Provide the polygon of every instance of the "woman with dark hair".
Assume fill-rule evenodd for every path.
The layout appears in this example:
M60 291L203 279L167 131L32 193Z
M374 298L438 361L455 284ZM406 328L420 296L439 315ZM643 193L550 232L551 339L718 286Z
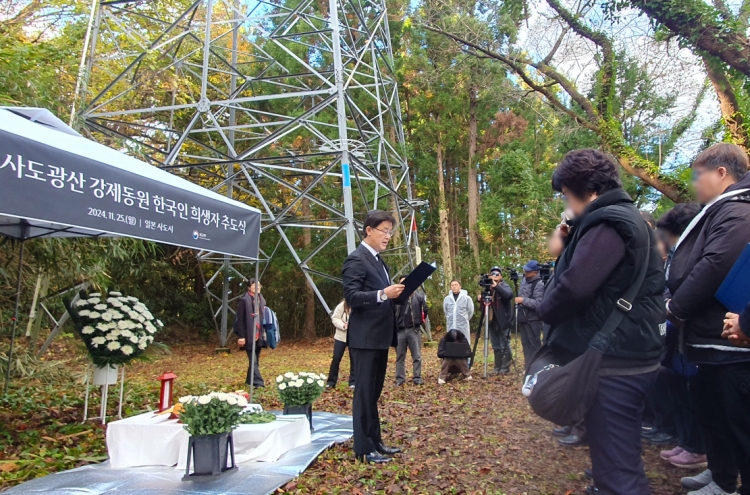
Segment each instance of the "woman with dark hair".
M449 379L451 374L461 374L466 380L471 380L472 378L469 366L466 358L458 358L452 357L446 354L446 344L451 343L460 343L469 346L469 342L464 334L461 330L451 329L444 336L439 343L438 348L438 357L442 359L442 363L437 384L445 384Z
M618 166L609 155L594 149L582 149L567 153L553 174L552 187L562 193L575 218L570 223L565 250L559 258L554 274L555 280L538 309L541 319L551 326L545 344L551 347L561 365L566 364L583 354L589 347L591 341L614 311L625 312L602 359L596 397L584 420L588 435L595 487L603 493L618 495L647 495L649 489L642 462L640 433L645 397L656 376L663 343L659 327L664 321L662 293L664 282L663 264L652 232L621 185ZM648 260L643 281L632 301L623 301L624 294L636 283L644 260Z

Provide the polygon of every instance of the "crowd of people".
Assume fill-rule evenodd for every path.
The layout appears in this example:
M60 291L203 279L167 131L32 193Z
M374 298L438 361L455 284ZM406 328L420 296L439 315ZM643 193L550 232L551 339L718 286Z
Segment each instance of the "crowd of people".
M607 154L591 148L568 152L554 171L552 184L567 204L560 224L550 236L547 250L557 259L550 277L541 278L541 265L534 259L524 265L520 287L511 288L498 265L490 269L488 293L479 296L479 308L486 304L495 375L508 373L514 361L510 345L511 326L517 325L527 371L542 349L552 353L558 367L565 367L582 357L592 347L602 353L593 400L582 421L553 429L563 445L589 444L592 468L585 473L594 481L588 493L643 495L650 493L641 455L642 440L667 447L660 456L674 466L702 471L681 481L691 495L750 494L750 302L741 314L732 313L715 295L750 240L750 161L742 147L725 143L708 147L691 163L696 203L679 204L656 220L650 214L639 211L621 183L618 164ZM390 240L395 221L386 211L372 211L364 221L363 242L347 259L342 270L345 298L332 314L336 335L328 386L336 386L340 361L348 346L352 372L348 384L355 389L353 405L354 449L357 457L368 462L387 463L401 450L383 445L377 403L384 385L389 347L397 348L396 385L406 383L406 350L412 357L411 382L423 384L421 328L429 311L424 296L416 292L399 301L404 285L392 283L389 269L380 256ZM447 331L437 347L442 362L438 383L445 384L454 374L470 380L471 336L475 302L455 279L443 302ZM252 284L243 304L253 307L256 286ZM604 341L601 334L610 321L616 322ZM260 350L256 346L255 360L248 349L249 363L257 365ZM246 342L250 334L240 326L241 343ZM258 368L253 376L263 384Z

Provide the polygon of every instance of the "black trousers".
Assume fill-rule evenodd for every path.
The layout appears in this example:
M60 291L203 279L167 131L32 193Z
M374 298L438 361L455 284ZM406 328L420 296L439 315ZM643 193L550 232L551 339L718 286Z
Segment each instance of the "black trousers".
M664 401L672 405L674 426L678 439L678 446L692 453L699 454L706 454L706 448L697 414L696 406L691 396L690 390L694 385L695 377L689 377L667 368L661 368L660 373L660 379L666 384L665 392L658 397L660 408L664 407Z
M698 374L695 379L695 386L691 388L707 447L708 467L712 471L713 481L727 493L734 493L737 486L737 474L741 475L742 485L739 491L740 495L750 495L750 362L720 365L700 365Z
M606 376L599 379L598 391L593 404L584 421L589 442L594 484L604 495L649 495L650 491L641 456L641 429L646 393L651 388L656 377L657 370L649 373L626 376Z
M353 425L354 447L355 454L359 456L375 452L378 445L382 443L380 421L377 403L382 392L386 375L388 356L388 350L357 349L349 348L354 361L354 377L356 385L353 401Z
M524 358L524 366L527 366L535 352L541 347L541 337L543 326L543 321L519 321L519 330L522 343Z
M347 343L339 340L334 340L334 349L333 358L329 370L327 382L327 385L331 386L335 386L338 381L340 363L347 348ZM351 349L349 355L350 368L349 383L350 386L354 385L354 367Z
M254 383L253 381L252 383L254 387L264 387L264 381L261 375L259 365L259 359L261 351L260 347L259 342L256 342L255 357L256 355L255 362ZM249 360L248 369L246 377L246 384L249 385L251 384L252 356L252 344L248 344L245 349Z

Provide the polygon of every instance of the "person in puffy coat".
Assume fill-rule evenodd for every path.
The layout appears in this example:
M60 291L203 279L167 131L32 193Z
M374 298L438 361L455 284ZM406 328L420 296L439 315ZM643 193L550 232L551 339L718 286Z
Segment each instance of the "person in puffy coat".
M327 388L334 388L338 380L340 363L347 348L347 333L350 309L343 299L334 310L331 316L332 322L336 330L334 337L334 352L328 375ZM350 368L349 387L354 388L353 362L351 353L349 353Z
M467 291L461 289L461 285L459 281L454 279L450 283L451 291L446 297L443 304L447 322L446 328L459 330L466 338L469 342L471 332L470 321L474 312L474 304L471 297L469 297Z

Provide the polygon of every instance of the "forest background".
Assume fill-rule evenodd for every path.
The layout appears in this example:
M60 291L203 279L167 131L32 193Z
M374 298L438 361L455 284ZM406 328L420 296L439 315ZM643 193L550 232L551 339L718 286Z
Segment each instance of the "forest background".
M748 149L748 76L750 72L750 43L747 38L749 2L678 0L600 2L588 0L389 0L388 8L414 197L428 201L418 212L417 228L424 260L437 262L441 269L426 285L434 329L442 325L442 301L451 278L459 278L470 292L476 292L478 276L494 265L517 268L530 259L552 261L545 249L546 238L558 222L564 205L549 183L554 166L568 150L593 146L610 152L620 163L625 186L639 207L658 215L676 203L689 200L689 162L699 151L716 142L729 141ZM23 311L27 314L35 291L43 297L86 280L102 287L116 287L143 300L167 323L173 338L214 340L217 332L193 251L131 239L67 240L30 241L23 269ZM79 63L91 4L82 0L0 0L0 105L44 106L67 122L73 105ZM332 335L333 327L288 251L278 250L263 276L265 298L278 313L285 338L312 338ZM0 361L7 346L16 284L17 244L5 238L0 244ZM29 326L25 316L21 322L34 344L50 321L39 318ZM341 297L341 287L332 282L318 286L328 301ZM310 229L298 229L291 240L300 245L310 245ZM343 256L336 255L323 260L334 273ZM271 231L260 243L272 248L277 241ZM315 206L306 205L305 215L321 215ZM300 0L279 0L287 8ZM208 278L216 267L204 266ZM50 309L62 313L60 301Z

